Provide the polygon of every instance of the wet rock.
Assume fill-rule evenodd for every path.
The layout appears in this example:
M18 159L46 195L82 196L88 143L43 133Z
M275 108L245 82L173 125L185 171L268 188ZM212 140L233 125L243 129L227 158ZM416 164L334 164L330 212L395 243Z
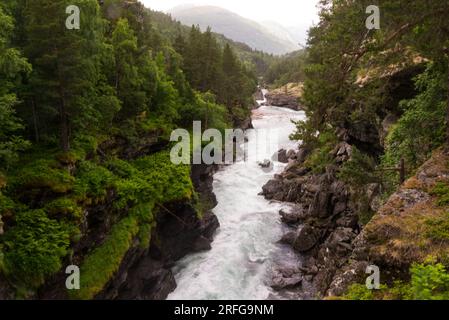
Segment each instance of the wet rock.
M282 268L275 270L272 275L271 287L276 290L278 290L296 287L301 284L302 280L302 276L300 272L295 268L290 268Z
M349 214L351 215L344 215L336 220L336 225L340 227L349 228L353 229L357 228L358 224L358 216L354 214Z
M275 161L277 161L283 163L288 163L289 159L289 157L287 155L287 151L284 149L282 149L280 150L272 156L272 160Z
M290 150L286 152L286 155L287 159L294 160L296 159L296 152L294 150Z
M284 234L280 241L282 243L290 245L293 245L295 241L297 236L297 232L291 231L293 232L289 232L285 234Z
M298 163L302 164L305 160L309 152L306 148L300 148L296 154L296 159Z
M337 272L332 281L326 294L328 296L340 296L344 294L346 290L351 284L358 283L363 283L363 281L367 276L365 273L368 263L364 261L353 261L352 263Z
M311 226L306 224L305 226L299 227L298 231L296 235L296 238L293 244L293 247L296 251L301 252L306 252L312 249L319 241L321 236L321 231Z
M304 221L307 217L307 213L306 211L301 204L300 204L292 208L290 212L287 212L283 210L280 210L279 213L281 217L281 221L285 223L290 225L300 223L298 222Z
M309 215L321 218L325 218L331 215L332 213L332 205L331 203L332 195L328 190L324 189L322 191L318 191L315 196L313 202L310 207L309 211Z
M262 168L270 168L268 167L272 166L272 162L269 160L264 160L263 162L259 162L258 165Z
M267 182L262 188L262 195L264 195L266 199L271 200L275 198L279 198L279 197L283 198L283 192L282 194L283 185L283 181L279 179L272 179Z
M286 212L282 210L281 209L279 213L281 217L281 221L287 224L295 224L299 222L299 218L297 214L292 212Z

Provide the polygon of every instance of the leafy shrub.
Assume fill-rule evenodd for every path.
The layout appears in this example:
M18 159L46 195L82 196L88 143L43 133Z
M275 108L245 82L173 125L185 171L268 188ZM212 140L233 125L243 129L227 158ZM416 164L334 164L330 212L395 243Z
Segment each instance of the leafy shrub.
M443 265L430 262L431 263L415 264L410 268L411 279L409 283L397 281L390 287L381 284L381 290L368 290L365 285L359 284L354 284L349 287L343 298L350 300L445 300L449 299L449 275Z
M107 193L107 190L113 187L115 179L114 175L110 171L103 167L94 163L89 161L86 161L81 163L78 170L76 174L76 181L74 187L74 191L77 197L81 199L81 200L94 199L98 201L104 199Z
M428 227L426 232L426 236L434 240L439 241L449 241L449 213L446 213L446 215L442 217L434 219L430 219L425 222Z
M441 182L440 182L435 185L435 187L431 190L431 194L438 197L437 204L440 206L444 206L449 205L449 184Z
M411 281L411 291L415 300L449 300L449 275L446 271L445 267L441 264L414 264L411 269L412 280Z
M49 202L45 207L45 211L49 214L53 216L57 215L61 215L77 220L81 219L82 215L82 208L77 204L75 200L67 197L62 197Z
M379 179L375 173L376 165L374 159L367 155L361 152L355 147L353 145L352 150L352 155L350 160L345 162L341 168L337 176L341 180L350 185L356 188L359 188L371 183L379 182Z
M335 135L329 131L325 131L320 134L316 143L316 146L305 162L306 166L312 169L313 173L319 174L325 172L327 166L333 163L333 158L331 152L334 148L337 142Z
M15 174L11 180L11 184L14 189L45 188L50 188L53 192L60 193L65 193L73 189L74 177L65 169L60 166L58 162L52 159L38 159L20 168Z
M441 72L441 68L448 68L434 63L429 63L427 70L415 79L416 87L420 93L414 98L410 100L402 101L400 106L404 109L404 113L397 123L391 130L386 141L386 151L382 161L385 166L393 166L399 163L400 159L404 158L409 169L415 169L428 159L432 151L444 143L445 135L445 122L447 90L447 82L445 72Z
M36 288L43 283L46 277L58 271L61 267L61 259L66 256L69 245L69 233L66 226L52 219L48 218L44 210L30 210L16 215L16 225L7 232L4 237L5 257L5 267L7 274L11 275L18 281L34 288Z

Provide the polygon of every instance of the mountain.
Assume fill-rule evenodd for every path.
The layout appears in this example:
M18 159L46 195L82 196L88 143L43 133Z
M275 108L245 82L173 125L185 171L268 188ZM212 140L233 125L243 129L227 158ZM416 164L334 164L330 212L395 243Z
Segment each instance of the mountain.
M222 34L232 40L245 43L254 49L274 54L283 54L300 49L294 41L290 34L284 33L284 36L279 36L279 30L272 32L261 24L251 20L242 17L237 14L222 8L213 6L188 6L184 5L173 8L168 12L176 19L186 25L198 25L204 31L209 25L214 32Z

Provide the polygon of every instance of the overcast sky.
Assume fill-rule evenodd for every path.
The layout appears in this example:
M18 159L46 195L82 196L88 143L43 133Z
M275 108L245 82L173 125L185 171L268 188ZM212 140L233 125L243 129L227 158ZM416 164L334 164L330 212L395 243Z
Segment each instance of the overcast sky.
M165 11L179 5L190 4L213 5L222 7L232 11L244 17L259 21L275 21L285 26L311 26L313 22L318 22L316 5L319 0L189 0L140 0L148 7L161 11Z

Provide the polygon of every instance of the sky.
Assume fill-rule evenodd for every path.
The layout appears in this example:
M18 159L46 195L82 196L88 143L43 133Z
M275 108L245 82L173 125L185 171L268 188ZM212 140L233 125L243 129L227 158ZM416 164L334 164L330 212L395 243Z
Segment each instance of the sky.
M275 21L287 27L298 26L307 27L311 26L314 22L318 22L316 5L319 0L140 0L149 8L161 11L166 11L176 6L186 4L212 5L221 7L227 9L247 18L261 22L266 21Z

